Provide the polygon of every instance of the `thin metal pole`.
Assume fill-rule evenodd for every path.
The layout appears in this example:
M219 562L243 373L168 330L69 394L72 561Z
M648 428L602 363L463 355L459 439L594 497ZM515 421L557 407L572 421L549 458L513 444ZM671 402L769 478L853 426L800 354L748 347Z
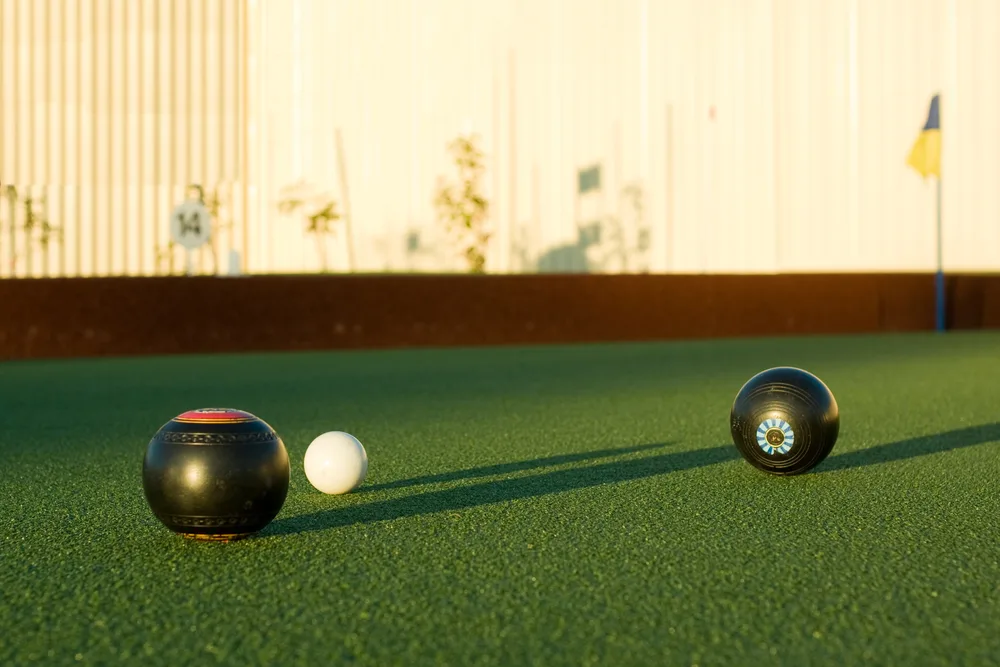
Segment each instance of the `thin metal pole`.
M0 203L2 203L2 197L7 190L7 186L3 180L4 153L0 149ZM3 34L4 18L3 13L4 3L0 1L0 40L3 40ZM4 104L0 101L0 127L7 127L4 115ZM4 64L0 62L0 91L4 91ZM3 278L3 252L0 252L0 278ZM3 219L0 219L0 231L3 231ZM0 251L2 251L4 244L0 242ZM17 47L15 46L15 55L17 52ZM13 171L17 170L16 164ZM17 131L13 135L17 137ZM16 36L17 32L15 29L14 33ZM12 219L11 224L15 223Z
M338 163L341 185L342 195L344 202L344 213L345 233L348 256L348 268L351 273L355 270L355 262L350 203L346 170L346 163L343 146L341 130L338 126L336 129L336 136Z
M21 184L20 161L20 142L19 137L21 132L15 131L12 138L14 166L10 186L16 189L11 191L9 230L10 237L9 244L9 274L11 278L16 277L17 260L16 201L14 194ZM12 86L15 99L19 97L20 48L20 44L18 11L19 3L15 2L11 14L11 24L14 28L13 33L14 47L12 57ZM11 127L19 128L21 120L19 110L20 104L13 104L12 109L12 118Z
M146 216L145 207L145 122L139 112L137 143L139 158L136 165L138 187L137 196L137 206L136 245L138 254L137 259L137 271L139 275L145 275L145 240L144 236ZM140 109L144 107L145 80L145 63L144 54L145 50L143 38L137 40L137 77L136 84L138 105ZM144 2L139 2L137 6L137 29L140 36L145 34Z
M249 262L249 238L250 234L249 223L250 217L249 213L250 203L249 199L250 165L255 156L248 155L250 138L248 117L250 99L249 88L250 82L249 71L249 61L250 49L249 45L250 25L250 18L247 5L247 0L241 0L238 6L240 26L239 34L241 59L240 58L242 108L240 112L240 120L241 136L240 145L242 193L243 205L242 209L243 227L241 262L241 273L245 273Z
M945 280L943 267L942 228L942 183L940 175L937 180L937 215L936 223L937 245L936 301L936 327L938 332L943 332L947 330L946 313L946 305Z
M195 88L192 80L193 68L193 13L192 0L187 0L185 8L186 27L185 32L185 75L186 80L185 99L187 104L185 129L186 137L185 171L184 178L186 184L190 186L194 172L194 125L193 121L195 107L194 96ZM194 266L193 251L187 251L187 260L186 275L193 275ZM202 254L204 249L203 245L198 251L198 273L202 271ZM202 181L202 193L205 185ZM204 44L204 36L201 43Z
M68 103L67 94L67 77L65 73L69 71L67 64L67 22L66 18L67 6L67 0L61 0L59 13L60 29L60 37L62 62L59 67L63 73L59 78L60 84L60 93L59 97L61 113L59 127L59 150L65 150L66 145L66 132L67 120L65 112ZM59 202L58 208L60 217L58 222L59 234L59 276L65 276L67 272L65 240L66 228L66 192L68 188L67 160L59 160L60 167Z
M169 38L169 58L171 110L171 130L169 138L169 173L167 194L168 200L167 204L172 210L174 203L174 194L177 181L177 161L178 119L180 112L178 105L177 77L178 71L177 62L176 29L177 19L176 2L171 1L170 5ZM174 257L175 253L170 249L168 260L168 271L172 276L175 266Z
M51 147L52 119L54 104L47 103L45 109L43 163L44 167L43 186L44 199L43 212L45 225L49 225L49 201L51 196L52 186ZM45 99L50 102L54 96L52 94L52 30L53 14L52 9L53 1L49 0L44 4L45 38L47 46L44 52L43 62L45 89ZM42 229L45 240L41 245L42 258L42 277L48 277L49 269L50 244L51 240L48 229Z
M674 206L675 202L674 191L674 129L673 104L668 104L666 108L666 181L665 185L666 197L666 265L669 271L675 267L672 259L674 236Z
M500 156L501 118L501 88L498 63L494 62L493 66L492 107L492 143L493 147L492 156L492 197L495 201L499 201L501 188ZM510 268L510 258L511 230L507 229L507 250L501 260L502 272L509 273ZM499 229L501 222L497 214L499 207L492 203L489 210L489 216L494 225Z
M119 123L115 123L115 107L114 103L115 91L114 71L115 67L115 27L114 23L115 5L109 0L106 5L108 13L107 22L108 37L106 45L107 69L107 105L108 131L106 139L107 143L107 187L106 200L107 208L105 213L107 232L107 274L112 275L116 274L115 267L114 238L117 226L114 211L115 168L114 141L114 134L117 127L121 129L123 142L125 138L125 129L121 124L125 120L120 118Z
M83 13L80 2L76 8L76 30L75 34L76 52L76 75L75 79L76 99L76 169L75 174L76 188L75 207L79 213L73 216L75 221L75 242L74 246L75 272L76 276L82 276L83 251L82 247L83 211L83 198L82 194L84 189L83 158L83 86L82 68L83 56Z
M5 160L3 151L0 151L0 199L6 191L6 185L3 180L3 168ZM2 26L5 25L4 16L4 3L0 1L0 40L3 40L3 35ZM0 102L0 128L6 127L5 120L5 105ZM5 66L0 62L0 91L3 91L5 82L4 75ZM3 272L2 261L3 255L0 251L0 277L3 277ZM0 218L0 231L2 231L2 226L3 220ZM4 244L0 243L0 250L1 252Z
M29 106L30 111L27 118L27 160L28 166L26 171L27 177L24 190L25 211L24 230L25 254L25 276L33 277L34 268L33 264L34 252L33 242L35 237L33 226L28 226L32 221L35 205L34 190L37 146L35 141L36 127L36 115L37 103L35 91L36 77L35 67L36 61L34 48L29 48L28 53L27 81ZM27 36L30 41L34 41L35 17L36 2L29 2L27 13Z
M510 252L510 247L515 234L517 214L517 175L516 112L516 54L514 49L510 49L508 55L509 74L508 89L508 139L509 143L508 148L508 224L509 228L508 243L508 256ZM525 267L521 267L522 272Z
M161 68L161 24L160 20L161 12L161 5L157 2L153 7L153 79L152 83L153 107L158 112L154 115L153 138L153 217L154 223L153 232L155 249L159 251L159 232L164 214L161 198L162 178L161 164L162 142L161 136L162 130L160 118L161 100L160 94L162 77ZM159 256L154 255L153 275L158 275L160 271L160 265Z
M220 1L217 5L217 52L218 64L217 79L214 85L218 92L217 98L219 123L218 128L218 151L216 196L219 203L219 211L221 217L222 203L222 183L228 180L229 173L226 152L226 129L227 125L225 100L228 92L226 85L227 78L225 70L226 56L226 41L225 2ZM213 241L216 266L215 272L220 274L219 263L228 264L228 251L220 258L222 247L222 235L220 227L220 221L216 219L213 231ZM226 199L230 200L232 195L231 180L226 190ZM231 245L231 230L230 232L230 247Z
M98 173L99 167L98 132L99 128L98 117L98 93L99 87L97 66L98 62L98 37L100 33L98 22L98 9L97 2L93 2L91 8L91 69L92 75L91 106L91 177L93 181L91 197L91 275L98 275L98 236L97 231L99 215L98 202Z
M129 51L129 7L131 2L125 0L121 6L122 18L122 27L120 44L122 65L121 114L121 128L123 135L121 141L121 168L122 180L120 185L121 189L122 247L122 274L126 275L130 274L129 228L133 221L129 207L129 196L131 176L128 153L132 136L130 129L132 125L129 116L129 102L130 86L129 75L130 71L129 64L132 55ZM141 7L142 1L136 4ZM138 130L141 134L141 125Z

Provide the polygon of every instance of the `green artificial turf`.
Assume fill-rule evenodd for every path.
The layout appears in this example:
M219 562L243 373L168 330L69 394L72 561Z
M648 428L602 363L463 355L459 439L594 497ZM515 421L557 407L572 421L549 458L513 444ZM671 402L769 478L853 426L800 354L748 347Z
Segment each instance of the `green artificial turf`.
M524 348L165 358L15 363L0 366L0 664L546 665L982 665L1000 662L1000 403L994 381L1000 374L1000 334L984 333ZM270 422L285 439L293 462L291 491L280 516L256 538L226 545L185 542L155 522L143 499L140 474L144 445L161 424L185 409L207 406L246 408ZM739 459L728 433L728 411L737 389L756 371L778 364L800 365L819 374L836 393L842 413L841 439L830 458L811 474L792 478L767 477ZM365 488L349 496L324 496L310 488L301 461L311 437L334 429L355 433L367 447L371 465Z

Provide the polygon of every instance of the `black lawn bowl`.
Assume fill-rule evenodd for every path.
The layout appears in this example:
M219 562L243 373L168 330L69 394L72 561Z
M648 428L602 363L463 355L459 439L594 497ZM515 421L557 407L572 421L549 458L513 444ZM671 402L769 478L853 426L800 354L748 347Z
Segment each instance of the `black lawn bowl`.
M775 475L795 475L809 471L823 461L832 451L839 434L839 409L833 393L818 377L804 370L791 367L778 367L763 371L750 379L739 391L731 409L730 424L733 441L741 455L754 467Z
M144 457L142 474L145 497L153 513L167 528L189 539L227 542L249 536L261 530L275 518L285 502L290 482L290 463L285 445L275 431L264 421L245 411L226 409L201 409L183 413L163 425L149 443Z

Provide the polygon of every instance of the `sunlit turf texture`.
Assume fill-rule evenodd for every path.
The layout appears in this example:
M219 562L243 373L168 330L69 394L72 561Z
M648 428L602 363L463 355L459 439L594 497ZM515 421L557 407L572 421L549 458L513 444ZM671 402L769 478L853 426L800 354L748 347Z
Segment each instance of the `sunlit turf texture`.
M25 362L0 366L0 664L463 665L832 664L983 665L1000 659L1000 393L1000 334L983 333L551 347ZM282 513L258 538L226 545L187 543L156 523L143 500L140 473L144 445L161 424L186 408L234 406L257 413L281 433L292 457L292 487ZM842 415L841 437L831 457L810 475L771 478L741 461L729 439L727 412L740 385L756 371L783 363L817 372L837 395ZM371 466L365 488L347 497L323 496L310 487L301 469L305 448L315 435L333 429L350 431L367 446Z

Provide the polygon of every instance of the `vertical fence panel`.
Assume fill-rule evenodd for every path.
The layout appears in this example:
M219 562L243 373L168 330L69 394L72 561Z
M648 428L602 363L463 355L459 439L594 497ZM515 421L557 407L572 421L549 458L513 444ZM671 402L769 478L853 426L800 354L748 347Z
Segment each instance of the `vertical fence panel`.
M100 218L100 193L103 180L100 157L102 129L99 123L100 113L100 94L102 81L99 56L100 34L100 16L101 0L95 0L90 3L90 65L89 69L90 77L89 95L90 101L90 133L89 137L90 175L90 186L89 190L90 210L89 239L89 275L99 275L101 271L98 258L98 252L102 226Z
M75 92L74 139L67 142L67 146L73 144L73 162L75 166L72 191L73 195L74 224L72 234L73 264L76 277L85 275L83 250L84 238L84 195L91 181L84 174L84 145L83 140L86 134L84 122L85 97L87 88L84 78L84 49L85 45L84 32L85 14L83 2L70 2L74 12L74 56L75 66L72 78L72 86Z
M14 231L16 223L12 205L14 189L19 179L17 171L17 131L11 132L3 130L3 140L0 144L0 225L0 276L11 278L14 274ZM0 0L0 44L4 47L0 65L0 80L5 94L0 96L0 128L17 128L17 106L19 102L17 94L17 40L17 7L19 0Z
M214 20L216 39L215 62L214 74L216 78L214 88L217 113L213 136L217 143L209 149L216 153L216 166L219 176L219 196L225 200L220 207L220 219L216 221L217 229L215 237L218 244L216 255L224 268L228 265L228 253L232 245L231 231L233 196L232 180L227 157L227 149L230 123L226 112L230 107L227 103L227 97L230 93L229 81L234 77L227 75L226 69L229 43L226 18L228 3L221 0L214 7Z
M13 168L8 159L10 142L4 128L12 126L7 106L12 99L11 95L3 94L7 89L7 83L13 79L6 69L11 60L8 55L8 46L13 40L8 34L11 0L0 0L0 139L0 206L0 279L7 276L5 248L8 238L4 235L7 224L13 224L8 219L8 212L3 204L6 190L13 177Z
M115 126L119 133L117 150L114 157L119 177L116 181L115 195L117 231L113 239L114 255L117 259L117 272L127 275L132 274L132 258L135 253L129 251L136 221L132 214L130 206L131 193L135 187L135 172L129 168L128 150L134 139L133 123L134 119L130 109L130 97L133 80L129 78L135 68L131 64L133 56L130 48L131 36L134 31L131 18L134 13L135 0L120 0L114 4L113 12L118 18L111 25L118 30L113 41L119 61L113 64L116 79L120 86L116 93L117 98L116 113L119 119Z
M118 72L123 54L121 50L121 21L124 9L122 0L105 0L107 13L106 19L107 35L103 45L106 53L107 63L107 91L106 108L107 130L106 138L107 152L107 185L105 209L105 226L106 230L105 245L107 274L120 274L121 268L118 262L118 248L120 240L125 233L117 193L125 176L121 169L119 158L122 141L122 127L125 120L120 113L120 103L123 83L119 77Z
M37 106L36 86L38 77L36 71L35 26L36 2L26 0L23 4L22 23L19 27L22 54L21 71L24 95L24 130L25 136L24 167L25 183L22 187L21 233L22 259L20 263L25 277L33 277L36 251L33 232L34 214L37 200L36 191L37 176L36 172L37 160Z
M170 95L165 102L163 92L168 90L168 79L164 74L165 64L170 62L170 39L163 40L163 26L166 21L168 7L157 0L153 0L154 19L152 28L154 36L153 63L151 74L151 86L153 90L153 152L154 156L153 175L153 207L150 218L151 222L151 234L155 250L155 274L161 274L169 261L168 247L161 222L165 207L166 178L169 173L168 149L170 116L165 112L170 99Z
M949 268L998 268L998 193L1000 80L990 76L1000 61L1000 13L994 0L715 0L698 5L674 0L523 0L498 6L489 0L368 1L289 0L0 0L0 277L164 274L184 269L184 252L169 243L168 213L198 183L216 217L213 244L197 254L195 267L206 273L226 270L230 250L238 250L244 270L317 269L317 251L301 220L276 214L280 189L301 177L352 206L360 268L451 270L462 265L455 255L424 248L440 238L432 203L437 176L453 174L446 143L467 128L480 134L489 165L488 189L494 213L503 217L492 269L520 268L576 242L575 171L583 162L600 161L610 198L625 181L643 183L660 266L674 270L933 269L935 190L904 165L933 93L941 91L946 175L944 188L945 256ZM351 193L342 192L336 131L341 130ZM330 240L331 268L343 268L343 235ZM408 234L424 240L419 255L407 248ZM516 235L518 253L532 258L512 264Z
M125 273L131 275L141 274L142 252L142 229L145 222L140 214L143 187L141 142L142 138L142 111L139 105L142 82L141 36L142 0L124 0L129 6L125 17L122 75L125 87L122 98L122 112L126 119L125 125L126 137L122 147L122 169L127 178L131 179L129 186L123 189L123 202L122 211L126 233L123 239L122 248Z
M196 139L196 169L199 174L198 181L202 186L207 205L214 209L216 207L213 197L218 194L219 180L209 148L209 133L217 133L214 122L218 105L217 96L213 93L216 87L215 76L215 41L212 28L215 22L210 20L209 3L199 2L195 5L196 22L200 26L199 57L196 61L195 68L199 73L197 95L198 103L196 109L198 131ZM200 250L199 259L200 271L204 273L216 273L217 268L214 250L217 244L217 229L213 229L212 241ZM212 220L217 226L218 220ZM214 99L215 105L210 103Z
M68 165L65 154L66 138L66 115L69 108L67 90L66 67L69 61L67 55L69 51L67 32L66 0L49 0L49 35L59 45L50 64L53 81L51 93L54 97L49 116L52 124L49 134L51 143L48 158L52 167L51 173L54 181L51 185L55 191L56 201L53 211L55 215L51 239L54 246L53 271L57 276L67 274L65 243L67 212Z
M20 263L19 258L22 252L17 231L19 222L19 213L18 198L24 190L24 183L28 182L24 161L23 139L25 134L24 129L27 125L25 110L26 93L21 42L25 27L23 23L25 13L24 8L26 3L22 0L14 0L14 7L10 17L10 24L13 29L13 47L12 62L13 79L11 85L13 92L13 110L11 127L15 128L14 137L10 138L13 145L13 184L7 189L10 220L10 235L9 246L11 275L17 277L20 273Z
M189 0L0 0L0 130L0 277L52 275L137 275L177 271L183 263L179 250L168 251L168 211L187 195L189 185L201 184L211 209L218 203L220 228L212 245L202 253L204 271L222 270L238 231L230 223L241 220L237 198L243 190L241 70L247 44L240 34L243 0L225 0L217 3Z
M249 4L241 3L237 4L239 32L238 48L239 58L239 76L242 86L239 94L241 135L239 145L241 180L244 188L241 203L242 224L240 228L242 261L247 270L255 270L260 266L254 262L260 258L251 256L251 229L258 232L253 236L260 254L267 246L260 242L261 221L266 217L263 213L263 196L260 184L265 161L259 159L261 148L262 123L258 122L262 99L258 82L261 69L260 61L251 50L251 40L257 45L261 45L264 28L260 19L260 0L248 0Z
M182 36L171 34L167 40L169 54L165 62L169 79L168 96L170 128L166 140L168 151L167 186L165 190L166 199L164 204L167 208L177 199L176 185L178 181L178 144L181 137L179 94L181 71L179 64L180 50L177 45ZM178 23L178 7L181 1L175 0L169 3L169 25L171 32ZM168 249L167 271L172 274L175 270L175 256L172 245L166 240ZM166 231L160 224L160 237L166 237Z

